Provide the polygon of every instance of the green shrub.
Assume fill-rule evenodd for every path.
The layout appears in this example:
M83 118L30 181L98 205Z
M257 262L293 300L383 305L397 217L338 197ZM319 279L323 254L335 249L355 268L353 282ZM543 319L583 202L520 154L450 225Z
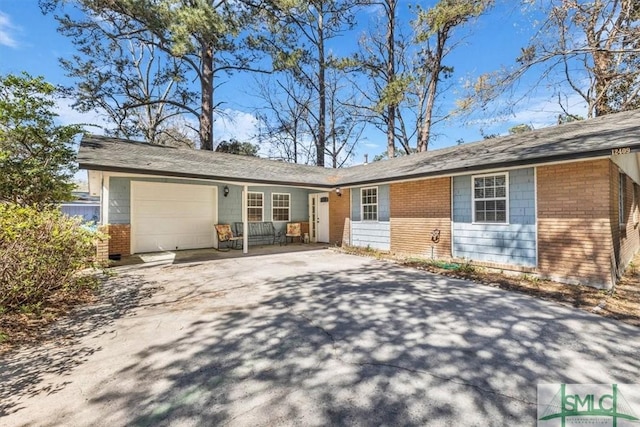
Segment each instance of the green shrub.
M87 277L76 274L79 270L92 265L96 252L95 245L96 239L102 237L82 224L80 218L71 218L64 215L57 209L28 207L0 203L0 313L21 312L37 312L40 308L53 293L60 290L76 290L91 283Z

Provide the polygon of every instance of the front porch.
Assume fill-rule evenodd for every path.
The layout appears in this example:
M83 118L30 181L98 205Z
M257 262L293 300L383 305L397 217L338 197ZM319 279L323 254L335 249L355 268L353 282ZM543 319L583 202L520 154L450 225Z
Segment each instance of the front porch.
M308 235L311 242L330 243L330 225L329 199L337 197L326 189L316 188L259 184L234 184L222 181L167 178L110 172L100 173L102 185L102 230L111 237L100 252L101 256L126 257L132 254L141 254L172 251L179 252L200 248L215 248L220 245L213 225L220 224L230 225L234 235L244 237L241 245L245 254L266 243L277 244L284 240L287 223L300 223L302 236ZM253 233L257 223L272 229L269 233Z
M110 261L110 267L126 268L128 266L135 266L139 269L141 265L147 266L168 265L173 265L194 263L225 259L253 257L285 253L294 253L326 249L330 246L325 243L290 243L286 245L259 245L251 246L251 252L246 254L241 250L219 250L212 248L157 252L131 255L123 257L117 261Z

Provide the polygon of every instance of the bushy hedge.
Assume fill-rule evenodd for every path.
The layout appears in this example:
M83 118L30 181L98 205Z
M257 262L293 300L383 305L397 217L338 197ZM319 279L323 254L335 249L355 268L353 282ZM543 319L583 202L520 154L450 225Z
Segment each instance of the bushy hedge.
M100 236L94 231L82 225L80 218L71 218L64 215L56 208L45 208L27 207L0 203L0 314L39 307L55 292L64 289L76 289L89 284L88 277L75 274L80 270L91 265L96 253L95 242Z

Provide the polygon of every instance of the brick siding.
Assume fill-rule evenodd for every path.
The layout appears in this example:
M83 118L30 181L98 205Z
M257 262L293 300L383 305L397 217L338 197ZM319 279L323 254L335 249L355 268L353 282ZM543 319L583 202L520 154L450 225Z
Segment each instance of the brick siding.
M109 255L118 254L126 256L131 254L130 242L131 238L130 224L108 224L108 233L110 237L109 242Z
M390 189L390 211L391 251L398 254L415 255L440 259L451 258L451 179L447 177L391 184ZM440 239L437 244L431 240L434 229L438 229L440 233Z
M108 260L109 250L109 240L107 234L107 226L100 226L98 230L106 235L104 239L98 239L96 242L96 262L104 262Z
M610 181L611 169L615 167L608 159L537 167L538 221L538 269L541 275L558 280L588 284L601 287L610 287L612 283L611 271L613 247L612 237Z
M330 239L330 243L337 245L348 244L349 240L350 226L349 227L350 209L350 201L351 195L349 189L343 189L340 197L334 192L329 192L330 216L329 233Z

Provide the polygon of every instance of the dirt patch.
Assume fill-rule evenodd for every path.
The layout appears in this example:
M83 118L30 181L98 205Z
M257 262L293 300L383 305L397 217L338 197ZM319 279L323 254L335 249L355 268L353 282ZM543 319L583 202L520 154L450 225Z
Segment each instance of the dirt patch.
M12 313L0 315L0 354L5 352L16 346L37 342L42 338L42 333L50 324L63 317L68 315L74 308L78 306L95 302L97 298L97 290L85 288L75 292L68 292L64 290L60 290L56 292L48 299L39 312L29 313Z
M162 288L150 283L140 276L134 274L120 276L117 280L110 280L108 274L99 278L101 284L94 289L87 288L69 293L62 291L53 294L37 313L0 314L0 355L29 344L39 344L47 341L58 340L76 339L110 323L126 314L133 308L138 306L142 300L146 300Z
M543 299L557 302L640 327L640 272L634 267L640 265L640 253L636 256L624 275L613 290L609 291L596 289L592 287L583 285L571 285L545 280L541 280L529 275L512 276L490 271L467 264L436 262L428 260L396 258L392 254L379 252L370 249L344 248L343 252L393 261L409 267L427 271L449 277L464 279L490 286L496 287L507 290L520 292Z

